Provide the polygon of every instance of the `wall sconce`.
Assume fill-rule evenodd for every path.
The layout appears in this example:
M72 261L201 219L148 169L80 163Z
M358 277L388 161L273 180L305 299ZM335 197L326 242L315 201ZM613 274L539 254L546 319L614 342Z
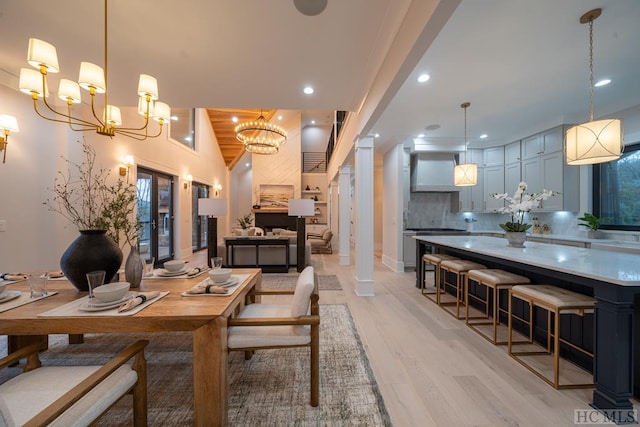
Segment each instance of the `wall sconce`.
M222 189L222 185L220 184L215 184L214 187L214 197L218 197L220 196L220 192Z
M16 118L10 115L2 114L0 117L0 130L4 136L0 135L0 151L3 151L3 163L7 162L6 161L6 155L7 149L8 139L10 132L19 132L19 129Z
M191 174L187 174L189 175L186 175L184 185L183 183L183 188L186 189L187 189L190 187L193 180L193 176Z
M119 171L119 175L122 176L128 176L130 169L134 164L134 159L133 155L126 155L124 158L124 165L120 166Z

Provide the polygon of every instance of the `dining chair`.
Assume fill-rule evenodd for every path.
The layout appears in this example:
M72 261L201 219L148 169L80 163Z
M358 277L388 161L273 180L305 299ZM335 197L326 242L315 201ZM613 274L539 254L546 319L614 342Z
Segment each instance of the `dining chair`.
M250 358L255 350L285 348L310 347L310 384L311 390L310 405L316 407L319 403L319 332L320 318L319 314L317 277L312 266L308 266L300 273L294 290L270 289L254 290L247 298L248 303L236 316L228 321L228 351L244 351L246 360ZM260 295L293 295L290 304L256 303L249 303Z
M0 369L12 366L26 358L22 372L0 385L0 426L87 426L97 419L125 394L133 393L133 426L147 426L147 376L144 349L148 344L149 340L139 340L120 352L103 365L93 366L42 366L39 356L39 344L32 344L22 348L0 359ZM126 362L133 359L131 366Z

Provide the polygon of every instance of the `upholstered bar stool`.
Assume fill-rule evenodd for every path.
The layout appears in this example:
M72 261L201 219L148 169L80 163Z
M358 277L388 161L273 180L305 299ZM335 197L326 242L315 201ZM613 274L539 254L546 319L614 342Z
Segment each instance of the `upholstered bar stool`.
M442 274L442 289L440 286L436 287L436 297L439 305L452 315L458 319L462 319L460 311L461 306L466 304L464 286L466 281L465 277L468 271L475 270L486 269L484 265L468 260L459 259L457 260L443 260L440 264L440 274ZM442 296L446 294L447 287L455 288L455 302L451 301L443 301ZM447 272L455 276L455 282L448 282ZM451 311L446 308L449 306L455 306L455 311Z
M439 304L437 297L437 290L433 292L426 291L425 287L426 277L426 265L430 264L434 266L434 286L436 289L441 286L440 263L445 260L458 260L461 258L446 254L427 254L429 253L423 255L421 264L422 274L421 292L429 299Z
M498 341L497 336L497 328L500 323L499 317L501 312L508 316L508 310L500 307L500 297L501 291L510 289L513 285L525 284L531 281L526 277L522 276L499 269L483 269L479 270L470 270L466 276L465 290L466 296L465 323L476 332L491 342L495 345L502 345L507 344L507 341ZM471 300L479 301L485 308L484 316L470 317L469 308ZM474 295L469 292L469 281L473 281L486 288L486 298L484 299L477 295ZM483 325L492 325L493 328L491 336L482 329L477 327ZM491 307L492 314L489 313Z
M595 386L592 382L586 383L560 384L559 378L560 360L560 343L565 344L578 351L592 358L593 354L582 348L560 337L560 315L572 314L582 316L587 313L593 313L595 299L591 297L551 285L516 285L509 290L508 353L521 364L547 383L557 389L578 388L587 388ZM529 326L529 344L533 344L533 310L535 306L547 310L547 351L529 351L517 352L513 351L513 344L521 344L512 341L513 325L514 317ZM548 379L540 370L523 360L522 356L548 355L553 354L553 380ZM514 315L512 310L513 298L517 298L528 303L529 307L529 320L522 319ZM553 346L551 340L553 336Z

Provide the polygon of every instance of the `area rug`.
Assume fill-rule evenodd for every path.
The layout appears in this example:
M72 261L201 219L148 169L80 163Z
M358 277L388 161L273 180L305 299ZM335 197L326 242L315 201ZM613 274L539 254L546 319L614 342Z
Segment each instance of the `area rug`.
M262 274L262 285L264 288L279 289L295 289L296 283L298 277L298 273L294 274ZM318 275L318 290L342 290L341 285L336 275Z
M310 407L309 362L309 349L282 349L256 352L251 360L245 361L243 352L232 352L229 357L229 426L392 426L389 417L347 305L321 305L320 404L317 408ZM189 426L193 424L191 348L191 336L186 333L148 334L86 334L84 344L67 346L65 336L51 336L50 349L41 356L44 364L91 364L104 363L113 353L138 339L147 338L151 341L145 352L148 365L148 426ZM102 426L130 426L132 421L131 401L129 395L108 411L96 424ZM6 348L0 348L0 354L6 354ZM3 339L0 346L6 345Z

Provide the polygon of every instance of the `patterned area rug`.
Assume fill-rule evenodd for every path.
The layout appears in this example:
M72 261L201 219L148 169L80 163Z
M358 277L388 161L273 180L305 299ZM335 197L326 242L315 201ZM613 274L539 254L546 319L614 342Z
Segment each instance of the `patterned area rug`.
M262 279L262 286L266 288L279 289L294 289L299 273L293 274L263 274ZM318 290L342 290L341 285L336 275L318 275Z
M298 349L258 351L251 360L245 361L243 352L232 352L229 357L229 426L392 426L389 417L347 305L321 305L320 405L314 408L309 405L309 360L308 349ZM65 336L52 336L49 350L42 355L43 362L51 365L55 362L83 364L102 363L118 350L139 338L150 338L151 342L145 352L148 364L148 382L149 426L188 426L193 425L191 349L191 335L184 333L169 333L147 336L140 334L120 334L86 335L84 344L67 346ZM131 399L127 396L107 412L97 425L104 426L129 426L132 420ZM0 341L0 354L6 354L6 338Z

